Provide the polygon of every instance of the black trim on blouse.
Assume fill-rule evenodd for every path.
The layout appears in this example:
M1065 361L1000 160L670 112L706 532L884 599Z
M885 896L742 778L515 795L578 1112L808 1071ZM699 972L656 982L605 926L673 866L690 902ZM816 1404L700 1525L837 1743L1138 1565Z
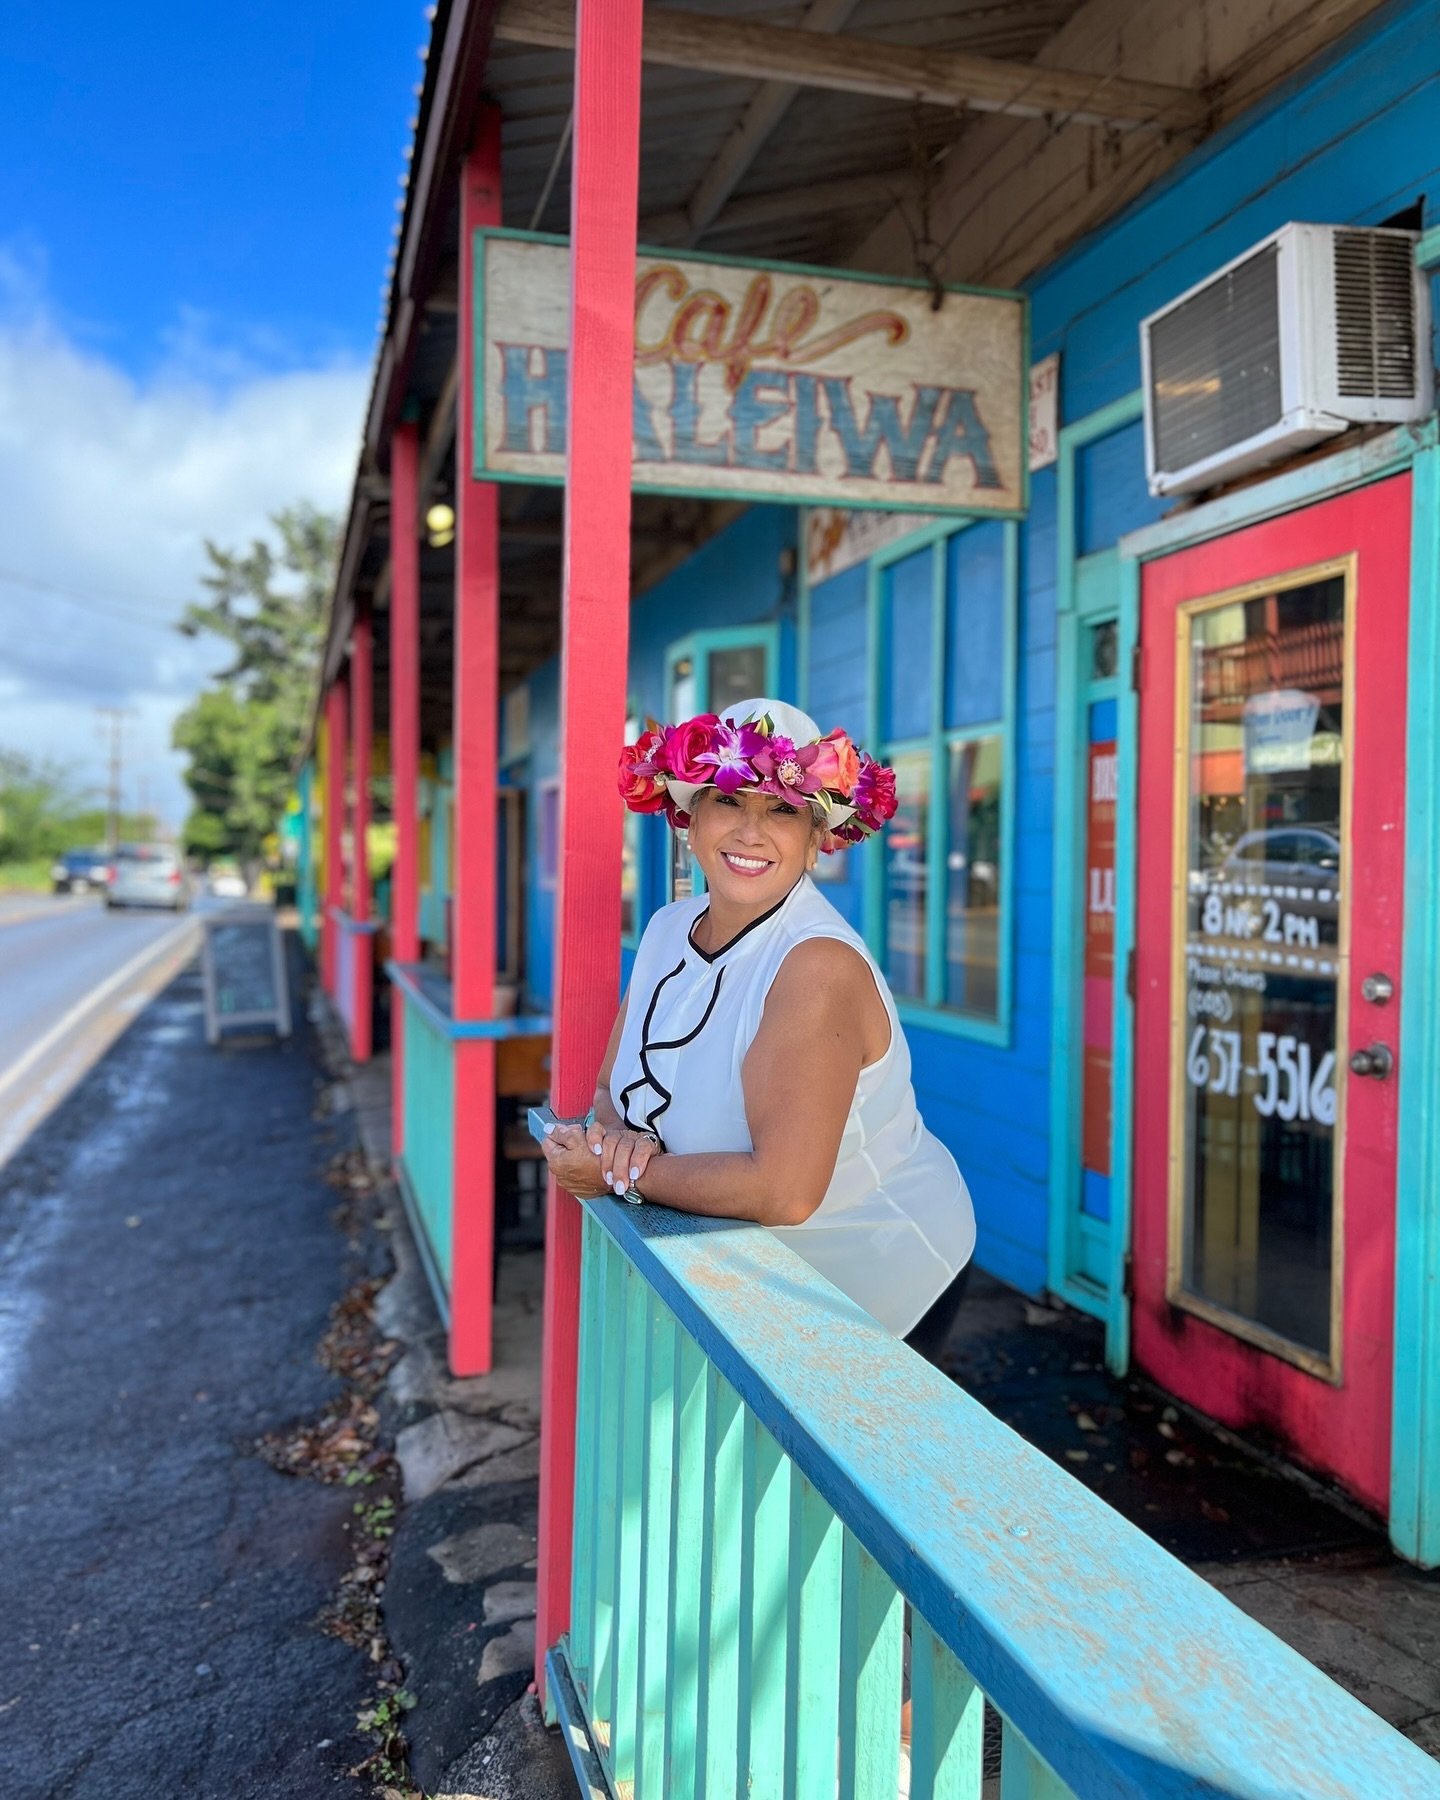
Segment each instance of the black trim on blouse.
M699 923L709 915L709 907L695 918L687 934L688 945L708 964L713 964L719 957L723 956L751 932L770 919L783 908L806 878L802 875L787 893L772 907L745 926L724 944L709 953L695 942L694 932Z
M644 1129L654 1133L663 1152L666 1147L656 1123L672 1103L673 1094L656 1076L648 1059L654 1051L681 1049L695 1040L708 1022L718 1000L724 969L717 972L710 997L699 1023L687 1034L674 1040L652 1041L649 1036L659 998L664 986L682 972L688 963L683 959L657 983L650 1000L642 1027L641 1042L638 1054L642 1075L623 1089L619 1097L624 1122L629 1129ZM633 1091L648 1085L660 1097L659 1103L646 1114L643 1127L630 1118L628 1100Z

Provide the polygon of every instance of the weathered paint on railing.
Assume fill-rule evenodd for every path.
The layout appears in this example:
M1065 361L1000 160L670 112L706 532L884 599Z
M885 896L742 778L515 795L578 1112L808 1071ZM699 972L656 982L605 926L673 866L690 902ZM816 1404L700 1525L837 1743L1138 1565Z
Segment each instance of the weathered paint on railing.
M979 1800L984 1696L1003 1718L1002 1800L1229 1797L1238 1800L1371 1800L1440 1795L1439 1766L919 1359L762 1229L603 1200L586 1207L572 1619L549 1690L562 1712L571 1693L613 1790L647 1800L705 1794L895 1796L899 1747L903 1597L912 1605L912 1795Z

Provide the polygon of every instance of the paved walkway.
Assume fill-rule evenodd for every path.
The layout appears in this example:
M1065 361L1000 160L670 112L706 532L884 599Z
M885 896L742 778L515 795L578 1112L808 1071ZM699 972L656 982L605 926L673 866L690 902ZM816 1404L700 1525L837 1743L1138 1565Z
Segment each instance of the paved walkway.
M280 1800L360 1799L374 1790L346 1773L371 1747L355 1733L355 1713L375 1692L368 1661L315 1625L345 1566L354 1492L280 1474L252 1454L260 1434L318 1413L336 1391L314 1353L347 1276L321 1168L347 1141L344 1126L313 1119L319 1081L306 1039L211 1050L204 1045L198 976L191 968L148 1008L0 1176L0 1566L5 1648L0 1663L0 1790L8 1800Z

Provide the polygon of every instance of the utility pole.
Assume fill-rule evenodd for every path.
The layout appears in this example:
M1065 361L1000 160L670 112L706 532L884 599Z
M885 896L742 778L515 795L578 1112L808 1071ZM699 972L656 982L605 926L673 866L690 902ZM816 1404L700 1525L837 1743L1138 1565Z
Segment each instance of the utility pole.
M124 720L134 710L120 707L97 707L96 711L102 722L102 729L108 726L110 739L107 805L107 850L112 856L118 847L120 824L122 781Z

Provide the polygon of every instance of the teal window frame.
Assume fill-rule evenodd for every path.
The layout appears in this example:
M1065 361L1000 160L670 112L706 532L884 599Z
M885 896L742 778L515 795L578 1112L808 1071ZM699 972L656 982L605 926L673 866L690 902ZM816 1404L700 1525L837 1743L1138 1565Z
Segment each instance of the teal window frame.
M667 724L677 722L672 715L672 702L678 666L688 658L694 670L695 696L693 717L710 710L709 677L709 655L716 650L759 646L764 650L765 666L764 692L775 699L779 667L780 629L778 621L763 621L752 625L696 630L670 644L665 651L665 716ZM667 859L664 886L666 904L673 900L674 855ZM704 875L695 867L692 874L694 893L704 892Z
M1018 522L978 519L937 523L910 534L873 555L867 567L867 635L871 675L865 747L883 761L904 752L929 751L932 824L927 843L927 892L938 899L945 894L949 842L947 765L952 746L998 737L1001 745L1002 782L1000 812L1001 869L999 887L1000 915L997 937L997 1006L994 1018L982 1018L945 1005L946 911L943 901L927 908L926 1000L895 997L900 1021L998 1047L1009 1047L1012 1035L1014 878L1017 769L1016 748L1016 684L1018 648L1019 530ZM1000 718L981 724L950 728L945 726L946 643L954 623L946 604L948 544L963 532L994 523L1003 531L1003 609L1004 643ZM931 556L930 730L920 738L890 740L883 736L883 698L888 689L884 576L893 565L926 550ZM883 855L868 851L862 914L867 945L882 971L886 968Z
M1111 1217L1103 1226L1081 1216L1082 1077L1083 956L1075 909L1086 856L1083 757L1086 700L1102 696L1083 674L1081 660L1089 627L1113 620L1117 627L1117 671L1110 696L1117 701L1117 750L1123 780L1134 780L1132 741L1126 724L1133 701L1124 611L1124 570L1116 546L1080 555L1079 484L1084 451L1143 418L1143 390L1137 389L1059 430L1057 463L1056 666L1056 761L1052 880L1051 1040L1067 1052L1055 1061L1051 1087L1047 1279L1052 1292L1105 1324L1112 1368L1128 1355L1124 1260L1129 1238L1128 1152L1120 1151L1121 1137L1128 1145L1132 1102L1117 1033L1112 1031ZM1077 1242L1081 1232L1106 1245L1107 1275L1101 1284L1087 1281L1075 1271ZM1117 1005L1129 1011L1117 900L1114 983ZM1120 815L1117 805L1117 886L1121 879L1119 857Z

